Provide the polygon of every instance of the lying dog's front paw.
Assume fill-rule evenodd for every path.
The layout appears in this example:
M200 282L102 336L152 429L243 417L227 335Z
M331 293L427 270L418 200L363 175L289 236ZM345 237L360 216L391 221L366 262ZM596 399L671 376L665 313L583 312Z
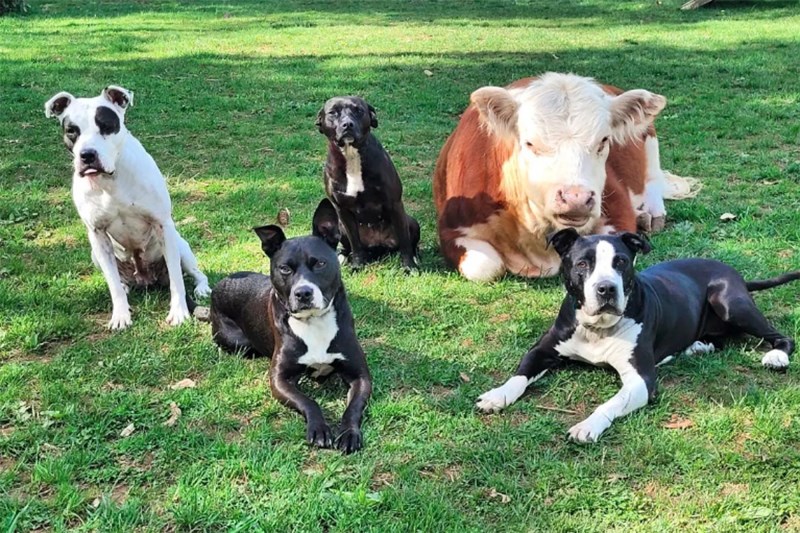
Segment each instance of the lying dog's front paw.
M485 412L498 412L508 406L512 402L509 402L504 392L503 387L499 387L490 390L482 394L476 401L476 407Z
M765 354L762 359L762 365L767 368L778 370L782 370L788 367L789 363L789 357L787 353L781 350L773 349Z
M170 311L166 319L167 323L172 326L177 326L181 324L189 318L190 314L185 304L182 306L177 306L171 307Z
M107 325L108 329L115 330L121 330L126 328L132 324L131 314L129 309L125 309L124 311L115 309L112 314L111 318Z
M331 448L333 444L333 439L331 429L323 420L319 422L310 422L307 427L307 442L311 445L323 448Z
M656 233L664 230L666 218L663 214L659 216L653 216L651 223L651 233Z
M206 298L210 296L212 291L207 283L203 283L195 287L194 291L194 295L198 298Z
M608 425L595 420L590 416L589 418L575 425L568 430L568 435L571 440L580 443L592 443L596 442L608 426Z
M362 432L357 426L352 428L348 428L342 431L336 438L337 447L345 454L349 454L360 450L363 446Z

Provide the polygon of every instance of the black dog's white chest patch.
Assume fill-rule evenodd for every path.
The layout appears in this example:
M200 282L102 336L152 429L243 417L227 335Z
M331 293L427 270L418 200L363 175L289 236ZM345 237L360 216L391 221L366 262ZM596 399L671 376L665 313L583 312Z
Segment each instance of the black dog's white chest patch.
M333 369L331 365L335 360L344 360L345 356L340 353L332 353L328 351L331 343L336 336L339 330L336 318L336 312L333 310L321 316L310 317L302 320L290 317L288 323L292 331L307 347L307 352L298 358L298 363L308 366L317 370L313 377L328 375Z
M362 174L361 156L357 148L351 145L347 145L341 149L346 161L346 172L347 184L344 194L348 196L355 197L359 193L364 191L364 184Z
M597 366L611 366L615 368L626 367L630 365L629 361L636 346L638 338L642 330L643 325L629 318L624 318L606 332L598 333L580 324L570 338L559 343L555 348L561 356L581 361Z

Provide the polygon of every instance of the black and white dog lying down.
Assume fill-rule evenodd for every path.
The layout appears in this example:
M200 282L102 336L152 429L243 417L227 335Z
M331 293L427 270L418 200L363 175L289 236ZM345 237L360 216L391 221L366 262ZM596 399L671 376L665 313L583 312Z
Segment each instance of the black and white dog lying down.
M322 200L313 216L313 235L287 239L280 227L272 225L254 228L270 261L270 276L252 272L237 272L221 280L212 290L210 316L213 338L218 345L230 352L241 352L271 357L270 384L273 396L283 404L301 413L307 422L307 440L312 445L328 448L335 444L346 454L362 449L363 441L360 426L372 387L365 355L356 337L353 318L342 281L335 249L340 238L335 210L328 200ZM312 379L325 377L336 371L349 386L348 401L338 435L334 438L318 404L298 389L298 380L304 373L311 373Z
M556 233L548 240L562 258L561 274L567 293L554 324L522 359L515 375L504 384L478 397L477 407L484 411L499 411L518 400L529 385L570 359L598 366L609 366L619 373L622 383L620 391L569 431L570 438L579 442L594 442L618 418L643 407L656 393L656 367L682 352L687 354L714 351L714 344L741 332L766 340L773 348L762 357L763 367L785 370L795 346L794 341L774 329L756 306L749 292L771 288L800 278L800 270L767 280L746 282L736 270L721 262L703 259L685 259L660 263L637 274L634 267L636 253L648 253L651 248L647 239L635 234L581 236L571 228Z

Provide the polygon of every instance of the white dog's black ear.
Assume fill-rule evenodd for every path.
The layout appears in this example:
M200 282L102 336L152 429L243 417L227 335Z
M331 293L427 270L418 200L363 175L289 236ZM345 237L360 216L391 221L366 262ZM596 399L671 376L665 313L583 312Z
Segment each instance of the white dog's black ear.
M59 118L63 114L65 110L75 98L74 96L66 92L59 92L45 103L45 114L47 118Z
M565 228L548 236L547 241L548 246L552 246L560 256L564 256L572 247L575 242L580 236L574 228Z
M341 238L341 233L339 227L339 222L337 213L332 203L325 197L319 204L314 213L312 224L312 235L321 238L332 248L336 250Z
M371 128L375 129L378 128L378 123L376 111L373 106L368 104L368 108L370 117L370 124Z
M277 252L286 240L286 237L282 229L276 225L266 225L268 226L254 227L253 229L261 241L262 249L266 255L270 258Z
M124 110L133 105L133 92L119 86L111 85L104 89L102 95L111 102L123 110Z
M653 249L651 244L645 235L638 233L633 233L627 232L620 235L620 238L629 249L635 253L647 254Z

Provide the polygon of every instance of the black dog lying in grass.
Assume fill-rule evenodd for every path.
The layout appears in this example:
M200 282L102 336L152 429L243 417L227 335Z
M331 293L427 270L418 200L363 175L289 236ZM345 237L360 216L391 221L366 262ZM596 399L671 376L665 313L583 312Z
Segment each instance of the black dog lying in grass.
M339 240L339 230L334 207L326 200L322 200L314 215L312 236L287 239L280 227L272 225L255 228L265 253L270 259L270 276L252 272L237 272L220 281L212 291L210 317L214 341L227 351L237 351L271 357L270 384L273 396L283 404L301 413L307 422L307 439L310 444L326 448L336 445L346 454L362 449L361 420L372 389L370 375L364 353L356 337L353 319L342 280L335 250ZM299 390L297 384L300 377L308 371L314 379L337 372L349 386L348 402L338 435L334 438L318 404Z

